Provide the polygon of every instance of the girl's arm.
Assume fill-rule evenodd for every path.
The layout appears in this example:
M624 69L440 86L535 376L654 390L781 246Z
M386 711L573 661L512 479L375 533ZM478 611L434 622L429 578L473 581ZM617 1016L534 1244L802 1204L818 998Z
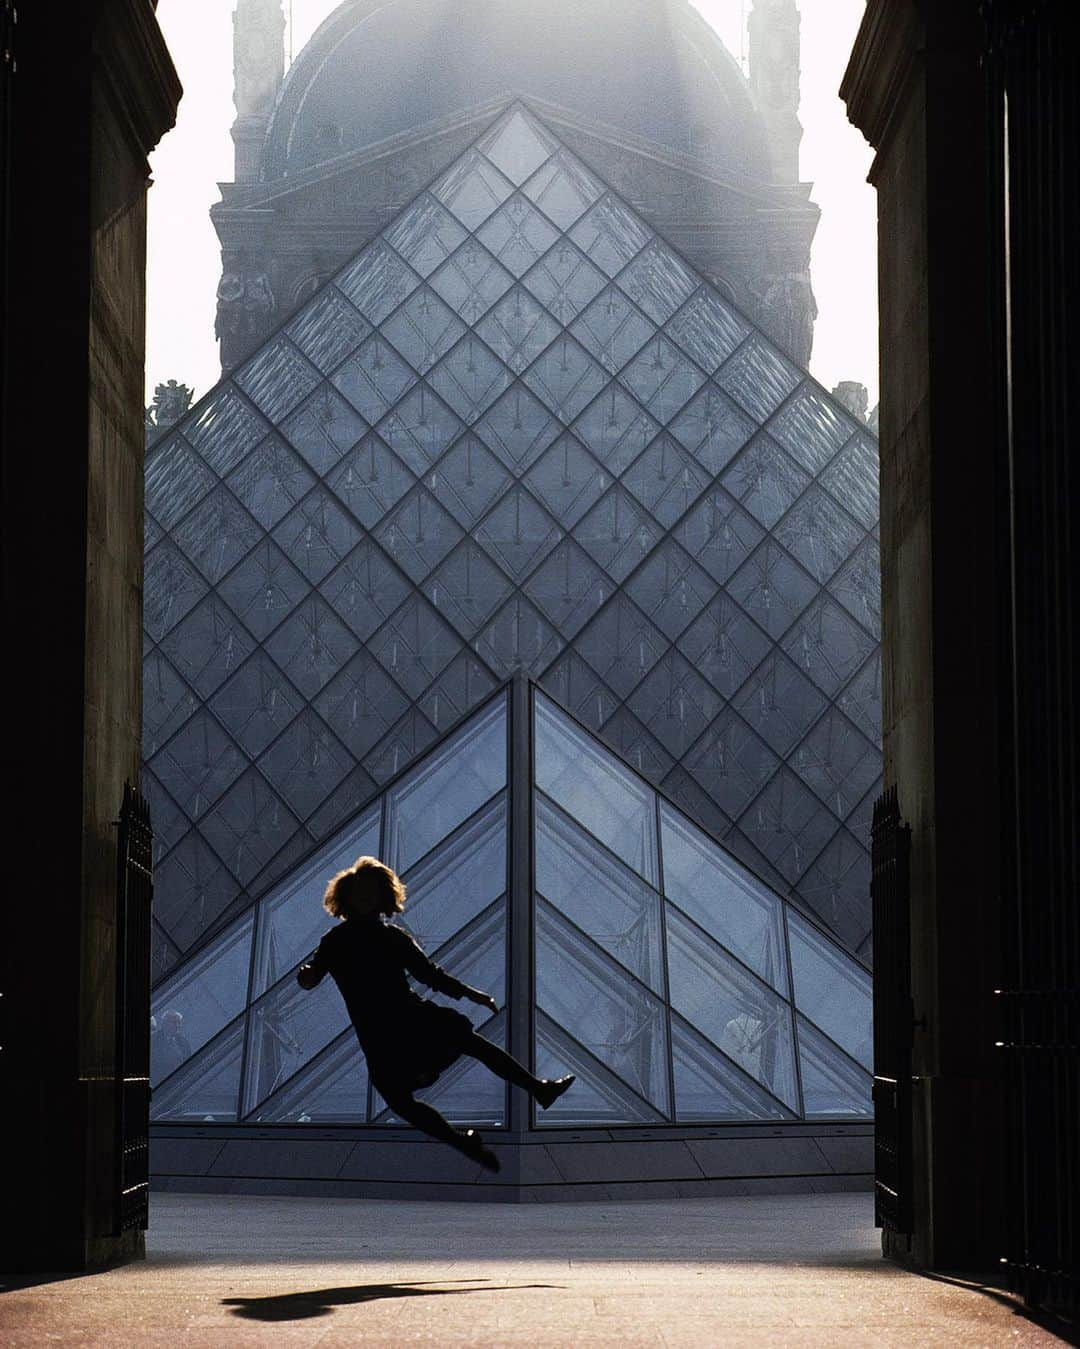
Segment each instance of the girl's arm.
M302 963L297 972L297 981L301 988L308 990L314 989L321 981L327 972L324 945L326 940L325 936L318 948Z
M403 963L408 972L425 985L456 1000L465 999L488 1008L494 1012L498 1012L498 1003L489 995L467 985L448 973L431 960L411 936L401 928L389 928L388 930L401 934L397 939L400 945Z

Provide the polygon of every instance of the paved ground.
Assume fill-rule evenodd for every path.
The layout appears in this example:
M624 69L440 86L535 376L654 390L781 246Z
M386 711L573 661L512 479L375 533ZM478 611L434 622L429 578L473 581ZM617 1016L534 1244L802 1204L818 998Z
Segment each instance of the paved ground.
M1017 1314L1001 1297L904 1273L880 1261L868 1196L826 1196L527 1206L168 1196L154 1198L149 1261L101 1275L13 1289L0 1294L0 1343L7 1349L53 1344L91 1346L314 1346L379 1345L586 1347L710 1349L714 1346L1030 1346L1062 1343Z

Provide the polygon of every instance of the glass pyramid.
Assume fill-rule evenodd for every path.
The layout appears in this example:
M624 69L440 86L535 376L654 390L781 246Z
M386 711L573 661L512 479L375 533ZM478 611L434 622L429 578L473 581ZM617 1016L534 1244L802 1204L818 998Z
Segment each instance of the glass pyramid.
M164 978L280 880L515 671L523 671L777 892L795 897L853 952L869 949L868 811L881 776L876 441L784 356L522 105L515 105L233 375L215 387L147 457L145 779L158 835L156 968ZM641 819L628 816L615 851L655 890L659 863ZM755 927L751 908L734 952L757 972L783 959L779 935ZM622 953L655 993L658 917L650 910ZM407 869L430 839L393 833L389 848ZM439 829L436 783L423 788L425 828Z
M165 1121L394 1125L394 1117L368 1082L364 1061L331 979L307 994L295 983L295 970L331 923L320 906L327 877L362 851L397 858L410 892L403 922L447 970L493 994L502 1008L495 1016L467 1007L479 1029L546 1076L573 1070L579 1081L535 1126L860 1119L870 1116L871 994L869 972L831 937L773 891L535 686L500 689L254 905L159 985L154 998L152 1118ZM424 1095L456 1121L499 1127L509 1120L505 1088L487 1070L464 1058ZM526 854L535 889L514 894L509 860ZM513 834L517 792L529 802L524 838ZM526 985L513 985L512 970L532 971ZM524 1002L528 1016L507 1016Z

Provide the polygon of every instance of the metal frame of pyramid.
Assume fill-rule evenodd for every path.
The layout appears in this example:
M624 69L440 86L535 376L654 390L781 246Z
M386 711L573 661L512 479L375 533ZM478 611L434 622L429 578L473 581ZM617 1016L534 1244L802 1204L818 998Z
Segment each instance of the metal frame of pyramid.
M195 965L209 942L517 667L528 674L780 893L797 899L856 948L868 944L867 850L857 837L877 780L876 445L820 387L799 372L519 103L149 453L147 475L147 785L159 839L158 975Z

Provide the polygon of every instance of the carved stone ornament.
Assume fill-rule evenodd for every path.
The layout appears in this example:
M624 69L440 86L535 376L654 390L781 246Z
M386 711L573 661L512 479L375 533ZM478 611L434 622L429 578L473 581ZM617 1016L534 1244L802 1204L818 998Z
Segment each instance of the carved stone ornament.
M832 392L833 396L854 416L861 421L866 421L869 404L869 393L865 385L857 381L845 380L839 382Z
M799 365L808 366L812 350L814 323L818 314L817 305L808 271L800 271L771 276L759 291L759 316L763 327Z
M264 332L268 321L277 307L268 275L262 271L246 272L224 271L217 290L217 311L215 325L215 334L219 341L246 342Z

